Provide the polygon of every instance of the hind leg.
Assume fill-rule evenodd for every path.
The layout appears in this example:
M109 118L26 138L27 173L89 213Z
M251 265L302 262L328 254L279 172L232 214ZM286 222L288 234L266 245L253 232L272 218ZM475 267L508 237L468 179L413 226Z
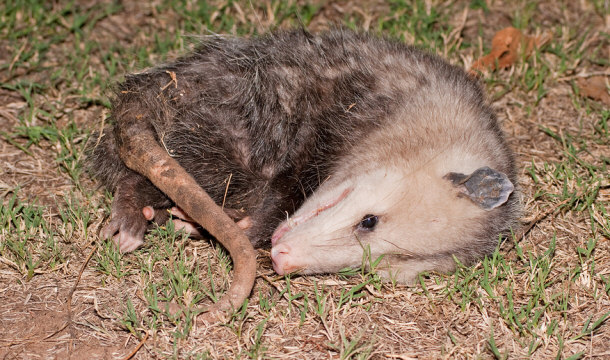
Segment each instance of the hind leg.
M169 216L168 212L160 209L171 207L171 203L164 194L145 178L135 172L131 172L119 181L115 191L112 205L110 222L102 228L100 235L106 239L111 238L123 253L130 252L141 246L144 242L144 235L149 226L151 221L161 224L166 222Z

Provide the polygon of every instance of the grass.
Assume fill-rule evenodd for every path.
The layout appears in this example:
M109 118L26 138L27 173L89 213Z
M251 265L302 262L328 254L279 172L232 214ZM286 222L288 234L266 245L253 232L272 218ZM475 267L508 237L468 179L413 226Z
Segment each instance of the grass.
M328 358L351 359L386 358L544 358L573 359L610 356L606 345L610 340L610 240L609 110L601 102L583 97L576 79L595 73L607 73L609 41L603 21L609 5L603 1L450 1L396 0L388 2L347 1L330 4L299 1L219 1L201 2L164 0L140 6L110 1L89 3L70 1L8 1L0 9L0 88L0 192L2 199L0 214L0 356L29 357L52 351L61 357L88 358L124 357L146 338L135 358ZM150 231L145 248L124 256L108 243L96 237L109 212L110 198L83 172L84 144L108 113L110 87L126 75L189 51L197 34L224 33L249 36L279 27L304 26L318 31L331 22L391 36L442 55L455 64L467 66L489 50L494 31L512 25L527 33L548 32L552 37L547 44L509 69L488 73L482 80L517 154L525 208L523 222L537 220L533 229L522 238L502 239L495 252L471 267L459 266L453 274L424 273L414 287L382 282L373 270L380 259L363 258L363 266L334 275L278 277L273 273L265 250L259 252L259 275L251 297L222 322L202 328L192 321L200 309L218 300L230 284L232 264L225 251L209 241L191 241L168 225ZM536 217L549 209L553 212L541 219Z

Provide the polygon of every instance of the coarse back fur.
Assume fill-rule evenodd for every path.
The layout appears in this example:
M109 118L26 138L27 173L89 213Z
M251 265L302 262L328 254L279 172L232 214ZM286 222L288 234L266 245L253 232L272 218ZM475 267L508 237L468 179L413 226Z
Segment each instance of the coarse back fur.
M443 258L443 266L425 266L421 269L448 268L446 259L456 256L467 263L494 249L499 235L506 233L518 214L517 194L513 192L504 204L491 210L481 210L463 198L443 176L450 172L468 174L485 165L505 175L515 185L516 176L512 155L505 142L499 125L478 84L463 71L433 55L398 42L345 30L334 30L317 36L300 29L248 39L223 36L206 36L194 52L170 63L128 77L117 89L111 116L114 122L120 122L130 114L143 114L165 148L229 214L237 220L250 216L252 225L245 231L255 246L265 246L280 223L302 206L315 207L318 198L335 196L346 188L397 185L395 194L391 188L378 189L380 198L362 198L360 202L387 203L400 212L393 219L413 224L409 230L395 225L394 234L409 255L433 263L435 258ZM91 151L90 162L92 171L115 195L112 217L123 218L120 231L135 237L142 237L146 222L140 210L144 205L167 209L172 203L149 182L124 166L117 155L118 126L105 129L100 144ZM321 214L306 226L309 230L333 228L334 218ZM431 213L444 213L442 231L429 235ZM337 270L330 258L310 268L311 272ZM352 198L353 205L345 214L353 212L351 226L366 214ZM302 256L315 258L316 247L308 247L309 241L306 237L298 240L304 248ZM349 260L350 266L363 251L361 246ZM427 203L439 191L445 191L432 203ZM354 243L353 231L343 240ZM388 259L399 256L398 252L386 253Z

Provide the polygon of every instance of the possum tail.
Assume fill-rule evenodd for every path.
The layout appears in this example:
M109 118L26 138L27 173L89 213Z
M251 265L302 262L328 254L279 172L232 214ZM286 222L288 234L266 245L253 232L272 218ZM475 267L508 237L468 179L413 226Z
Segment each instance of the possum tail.
M235 222L231 220L213 200L179 164L167 154L156 139L152 128L143 129L134 122L122 133L119 149L120 157L129 168L141 174L147 178L185 212L219 241L229 252L234 264L234 278L229 290L218 302L206 309L207 313L202 315L204 321L211 321L223 312L240 306L250 293L253 286L256 274L256 254L249 240Z

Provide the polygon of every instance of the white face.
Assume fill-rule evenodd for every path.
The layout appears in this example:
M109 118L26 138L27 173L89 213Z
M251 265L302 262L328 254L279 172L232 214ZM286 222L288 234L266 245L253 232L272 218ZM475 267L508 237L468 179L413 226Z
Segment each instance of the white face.
M478 228L476 220L483 211L466 199L458 198L456 189L436 171L423 169L412 172L391 168L364 173L345 181L331 180L320 187L291 218L279 226L272 239L272 257L274 268L278 274L297 272L304 274L326 272L335 272L346 267L357 267L362 265L364 251L370 251L371 261L384 254L402 255L408 257L420 257L442 252L459 244L460 239L467 237L467 232Z

